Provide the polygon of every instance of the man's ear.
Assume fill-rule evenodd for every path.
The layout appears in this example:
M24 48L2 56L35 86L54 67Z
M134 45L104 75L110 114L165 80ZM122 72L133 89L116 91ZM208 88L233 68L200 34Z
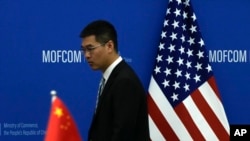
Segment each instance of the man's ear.
M107 46L109 51L114 51L115 50L114 46L114 42L111 40L110 40L106 43L106 47Z

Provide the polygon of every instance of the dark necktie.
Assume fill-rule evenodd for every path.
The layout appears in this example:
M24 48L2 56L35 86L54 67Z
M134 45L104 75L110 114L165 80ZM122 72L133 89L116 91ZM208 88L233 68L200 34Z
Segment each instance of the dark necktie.
M105 83L105 79L103 77L100 82L98 92L96 104L96 110L98 105L98 104L100 96L101 96Z
M105 85L105 80L106 79L102 78L99 86L98 95L100 96L102 93L103 89Z

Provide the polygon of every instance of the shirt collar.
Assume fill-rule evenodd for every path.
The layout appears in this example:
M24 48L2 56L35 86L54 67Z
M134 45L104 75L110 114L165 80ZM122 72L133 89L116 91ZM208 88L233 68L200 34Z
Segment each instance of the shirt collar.
M111 73L116 66L122 61L122 57L120 56L105 70L105 72L103 74L104 80L105 78L105 83L106 83L108 79L111 74Z

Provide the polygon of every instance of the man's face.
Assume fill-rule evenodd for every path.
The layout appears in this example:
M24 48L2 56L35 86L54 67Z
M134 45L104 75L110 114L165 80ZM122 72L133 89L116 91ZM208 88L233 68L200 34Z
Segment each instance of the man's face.
M83 50L84 55L88 63L93 70L100 70L104 71L106 68L106 64L107 50L105 46L105 44L102 44L96 41L96 39L94 35L93 35L86 37L82 39L82 43L81 46Z

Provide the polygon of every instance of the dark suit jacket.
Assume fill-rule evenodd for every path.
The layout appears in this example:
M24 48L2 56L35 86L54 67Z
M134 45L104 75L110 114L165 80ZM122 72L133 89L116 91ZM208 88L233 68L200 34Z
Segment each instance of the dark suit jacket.
M98 105L90 127L89 132L88 140L91 141L148 141L149 139L148 117L147 112L146 94L140 81L134 72L124 60L115 67L110 76L107 82L99 99Z

